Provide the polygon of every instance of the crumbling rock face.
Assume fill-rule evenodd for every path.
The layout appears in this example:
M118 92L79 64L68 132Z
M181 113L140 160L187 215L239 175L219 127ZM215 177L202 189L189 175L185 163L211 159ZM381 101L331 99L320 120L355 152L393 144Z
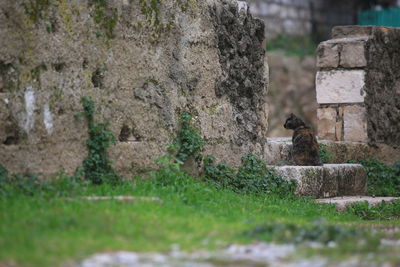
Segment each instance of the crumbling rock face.
M367 52L368 68L366 76L366 84L365 88L366 92L365 104L367 112L367 130L370 141L374 143L382 143L396 147L400 147L400 30L392 28L374 27L370 29L371 37L367 43Z
M36 173L45 177L50 177L61 170L71 175L86 156L87 125L85 120L73 116L82 112L81 96L91 96L97 106L96 121L107 121L119 142L109 150L110 157L116 168L123 174L138 173L152 166L155 159L166 151L166 145L175 138L179 129L179 116L184 111L190 112L206 143L204 153L233 164L239 163L242 155L250 152L262 157L263 145L259 137L264 136L267 126L265 99L267 81L264 77L264 53L261 47L263 27L261 22L251 17L246 8L238 11L244 2L213 0L201 1L189 0L185 1L167 0L158 5L158 10L147 10L154 16L150 17L143 14L139 1L108 1L104 6L90 0L77 2L24 0L10 1L0 1L0 160L11 172ZM159 23L153 23L156 15Z
M227 96L230 102L233 104L236 122L240 128L240 138L235 141L240 145L248 140L261 140L266 130L262 123L263 112L265 108L266 96L266 81L264 77L264 59L265 51L262 45L264 38L264 24L260 20L252 18L252 16L247 14L247 10L245 6L240 10L227 2L222 2L224 3L213 10L215 19L214 23L218 41L219 60L222 68L222 75L218 78L215 90L218 97Z

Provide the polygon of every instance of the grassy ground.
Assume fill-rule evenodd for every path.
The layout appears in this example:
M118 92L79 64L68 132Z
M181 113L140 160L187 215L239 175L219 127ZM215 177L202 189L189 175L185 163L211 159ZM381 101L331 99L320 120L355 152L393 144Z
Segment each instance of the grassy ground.
M246 195L234 193L228 190L217 190L210 186L179 173L173 178L173 174L169 173L167 179L160 177L146 181L134 180L116 186L104 185L97 186L81 183L73 185L69 182L59 182L51 187L34 191L32 196L24 194L19 190L10 189L7 196L0 198L0 264L15 262L19 265L34 266L53 266L80 259L97 252L124 250L137 251L169 251L174 244L187 251L202 249L217 249L231 243L249 243L255 239L274 240L274 232L264 233L258 238L242 233L264 223L292 224L307 227L315 220L322 217L326 219L327 224L349 226L354 229L381 226L383 223L378 221L363 221L354 215L338 213L332 206L317 205L311 200L293 197L283 198L267 195ZM356 245L356 239L335 249L305 250L306 254L322 253L342 257L355 253L366 253L381 251L382 255L392 255L394 262L398 261L396 248L381 250L371 238L366 245ZM66 197L78 197L85 195L115 195L156 196L163 200L163 204L148 202L122 203L115 201L90 202L86 201L65 201ZM400 225L400 221L395 220L384 223L389 226Z

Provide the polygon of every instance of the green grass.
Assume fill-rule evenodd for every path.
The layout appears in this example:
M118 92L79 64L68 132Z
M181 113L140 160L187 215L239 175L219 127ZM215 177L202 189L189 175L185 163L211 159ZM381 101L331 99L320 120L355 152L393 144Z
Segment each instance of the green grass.
M365 220L369 220L378 219L383 220L400 219L400 200L392 202L383 202L375 206L369 205L369 202L360 202L354 203L348 207L347 206L347 211L356 215Z
M156 178L145 181L137 179L114 186L108 184L96 185L80 182L73 185L65 180L39 190L32 195L23 194L20 190L9 188L7 196L3 196L0 200L0 262L15 262L24 266L53 266L80 259L97 252L124 250L137 251L170 251L172 244L178 244L182 250L189 251L200 249L217 249L231 243L251 243L255 238L244 233L263 223L270 222L308 226L318 218L324 217L328 224L350 225L353 229L361 225L367 228L378 221L366 222L351 214L337 212L334 207L315 204L312 200L294 197L284 199L271 195L238 194L228 190L218 190L180 172L168 170L157 174ZM66 197L88 196L89 195L117 195L154 196L163 199L163 204L148 202L122 203L115 201L65 201ZM392 224L400 225L400 221L391 221Z

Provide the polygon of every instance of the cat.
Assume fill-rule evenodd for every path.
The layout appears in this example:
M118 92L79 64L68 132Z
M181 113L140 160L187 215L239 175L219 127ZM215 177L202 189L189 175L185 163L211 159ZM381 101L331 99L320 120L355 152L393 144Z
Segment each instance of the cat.
M292 153L292 159L296 165L307 166L321 166L322 164L319 154L319 146L315 136L311 128L305 125L303 121L292 113L287 119L284 125L284 128L294 130L292 140L293 144Z

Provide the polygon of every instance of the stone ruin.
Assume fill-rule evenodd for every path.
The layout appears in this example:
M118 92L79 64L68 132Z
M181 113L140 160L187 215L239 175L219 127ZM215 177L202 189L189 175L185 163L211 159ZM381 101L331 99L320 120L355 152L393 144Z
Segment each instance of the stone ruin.
M319 69L316 80L317 101L319 105L318 112L318 137L328 140L362 142L378 145L383 144L394 147L400 147L400 29L373 26L367 27L348 26L346 27L335 27L332 32L332 39L321 43L318 48L317 65Z
M180 114L185 111L190 112L206 143L204 153L233 164L238 164L242 155L250 152L263 157L267 123L266 91L268 80L264 67L264 24L249 13L246 2L230 0L166 0L159 3L159 10L155 10L145 2L124 0L99 2L86 0L69 2L58 1L17 0L0 2L0 162L12 172L37 174L41 177L51 177L61 171L72 175L86 156L87 125L85 119L77 119L75 115L82 112L81 96L89 96L97 103L97 121L109 121L109 127L119 139L117 145L109 149L110 158L118 171L125 175L142 172L154 166L154 160L166 152L166 146L178 135Z
M266 103L268 79L268 67L264 59L264 24L250 15L246 2L230 0L184 1L168 0L162 2L161 10L152 10L133 1L120 0L100 6L89 0L67 5L60 1L53 3L17 0L0 2L0 160L11 172L36 173L45 178L51 178L61 171L72 175L86 156L87 125L84 119L78 119L75 115L82 112L81 96L91 96L97 104L96 120L109 122L109 126L118 138L118 144L109 149L110 158L118 171L124 175L136 174L154 167L154 160L166 152L166 147L178 134L180 113L187 111L193 115L194 121L206 143L204 153L231 164L238 164L245 153L252 153L274 166L290 160L290 139L266 139L268 109ZM391 28L347 26L334 28L331 40L321 43L318 49L316 87L318 107L318 133L320 141L333 156L332 163L343 163L378 156L387 162L399 161L400 75L400 30ZM276 166L277 172L287 179L295 178L299 181L298 194L320 197L364 194L366 189L366 172L360 164L326 164L322 166Z
M373 157L377 157L389 164L400 161L400 49L400 29L381 27L339 26L332 29L332 39L321 43L317 51L317 66L319 70L316 76L316 95L319 106L317 113L318 132L319 142L331 156L330 162L321 167L313 166L280 166L276 167L277 172L288 179L295 177L298 182L297 192L302 195L306 195L325 198L329 197L365 195L367 187L367 177L364 168L359 164L344 164L350 160L363 160ZM266 157L270 164L290 161L290 139L281 138L268 140ZM351 201L371 200L364 198L355 198Z

